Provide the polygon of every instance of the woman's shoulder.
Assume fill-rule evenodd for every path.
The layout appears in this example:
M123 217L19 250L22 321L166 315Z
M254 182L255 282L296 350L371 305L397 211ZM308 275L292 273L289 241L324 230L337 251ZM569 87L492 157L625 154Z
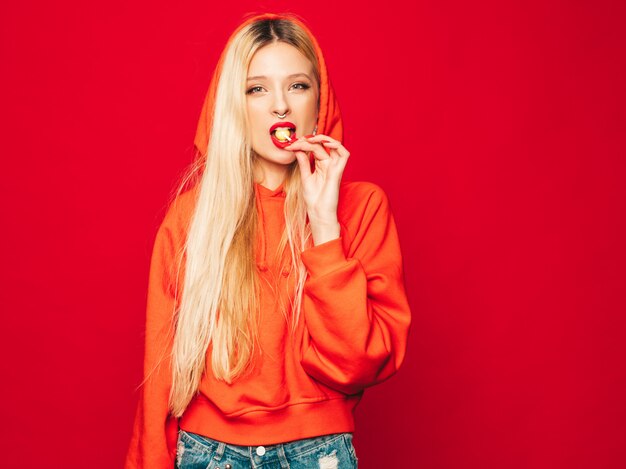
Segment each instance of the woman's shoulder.
M353 211L356 209L374 209L381 206L381 204L388 204L387 194L381 186L375 183L368 181L342 181L340 186L339 203L338 210L349 211Z
M364 191L368 192L385 191L379 185L373 182L369 181L342 181L339 188L345 191Z
M362 256L363 250L376 249L382 238L388 234L393 217L386 192L380 185L367 181L353 181L340 185L340 198L337 212L346 254L352 257Z
M337 213L339 221L343 228L344 236L350 239L354 239L358 237L358 233L363 233L375 226L383 226L387 224L389 219L392 215L387 194L381 186L375 183L367 181L349 181L341 184Z
M168 201L160 230L168 229L176 233L183 234L187 229L197 201L198 191L198 185L176 194L169 202Z

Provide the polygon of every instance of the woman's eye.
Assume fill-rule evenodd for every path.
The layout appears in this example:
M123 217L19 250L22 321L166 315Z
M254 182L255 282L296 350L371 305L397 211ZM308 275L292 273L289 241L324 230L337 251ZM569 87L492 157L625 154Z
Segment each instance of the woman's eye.
M293 88L298 89L305 90L311 87L309 85L305 83L296 83L292 85Z
M261 93L266 90L261 86L253 86L246 91L246 94L251 95L249 94L254 94ZM310 85L306 83L296 83L292 85L291 86L292 89L301 90L305 90L310 88Z

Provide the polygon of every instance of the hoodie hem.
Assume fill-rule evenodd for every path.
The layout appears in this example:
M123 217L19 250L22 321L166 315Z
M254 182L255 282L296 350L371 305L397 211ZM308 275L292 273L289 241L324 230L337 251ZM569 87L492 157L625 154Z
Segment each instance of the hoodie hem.
M225 443L250 446L277 444L305 438L310 438L327 434L347 432L354 432L354 418L353 411L360 400L360 395L322 401L291 404L281 409L261 410L250 411L236 417L229 418L204 396L199 395L190 404L181 418L180 423L181 429L208 437Z

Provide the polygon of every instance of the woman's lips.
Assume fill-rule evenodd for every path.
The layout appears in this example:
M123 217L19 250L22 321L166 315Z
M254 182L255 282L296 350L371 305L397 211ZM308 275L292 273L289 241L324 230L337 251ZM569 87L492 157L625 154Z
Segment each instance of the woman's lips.
M292 123L288 121L282 121L274 124L270 127L269 132L271 133L275 130L280 127L285 128L295 129L296 128L295 124Z
M291 144L297 138L296 133L296 127L293 123L289 122L278 122L271 126L269 131L273 144L279 148L283 149ZM282 140L276 137L276 129L285 129L289 131L289 135L286 140ZM284 135L285 131L281 131L280 134Z
M272 133L271 136L272 140L275 145L280 148L283 149L295 142L298 138L296 134L294 132L291 136L290 140L283 142L279 140ZM315 134L309 134L302 137L301 138L307 139L315 136ZM328 140L322 140L321 143L326 143L331 142ZM329 153L329 149L326 149L326 152Z

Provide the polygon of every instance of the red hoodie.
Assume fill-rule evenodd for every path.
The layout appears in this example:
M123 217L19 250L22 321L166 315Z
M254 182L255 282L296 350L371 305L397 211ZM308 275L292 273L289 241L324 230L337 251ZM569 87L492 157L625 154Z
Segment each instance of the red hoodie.
M354 411L365 387L381 382L395 373L404 358L410 321L410 311L403 283L403 268L398 234L387 196L381 188L373 183L341 181L338 214L340 237L306 249L300 254L308 273L304 290L301 319L293 337L276 301L276 294L262 281L260 335L261 357L251 374L230 384L216 380L209 371L203 375L198 393L179 420L167 412L172 369L166 360L142 387L125 468L174 468L178 428L232 444L247 445L268 445L333 433L354 431ZM166 338L175 306L175 294L168 286L175 271L176 256L184 242L198 190L192 189L180 195L171 205L156 235L150 269L146 321L145 372L152 370L160 358L171 350L171 341ZM271 262L285 225L283 210L285 195L282 184L273 191L255 182L260 228L257 255L258 275L278 283L283 298L291 298L295 277ZM320 64L320 109L318 123L319 132L342 140L341 119L320 48L306 26L300 23L313 39ZM195 141L199 153L206 153L216 83L221 69L223 55L218 64L202 110ZM279 15L264 14L249 19L239 27L260 18L275 18ZM207 352L207 367L210 371L211 350Z

